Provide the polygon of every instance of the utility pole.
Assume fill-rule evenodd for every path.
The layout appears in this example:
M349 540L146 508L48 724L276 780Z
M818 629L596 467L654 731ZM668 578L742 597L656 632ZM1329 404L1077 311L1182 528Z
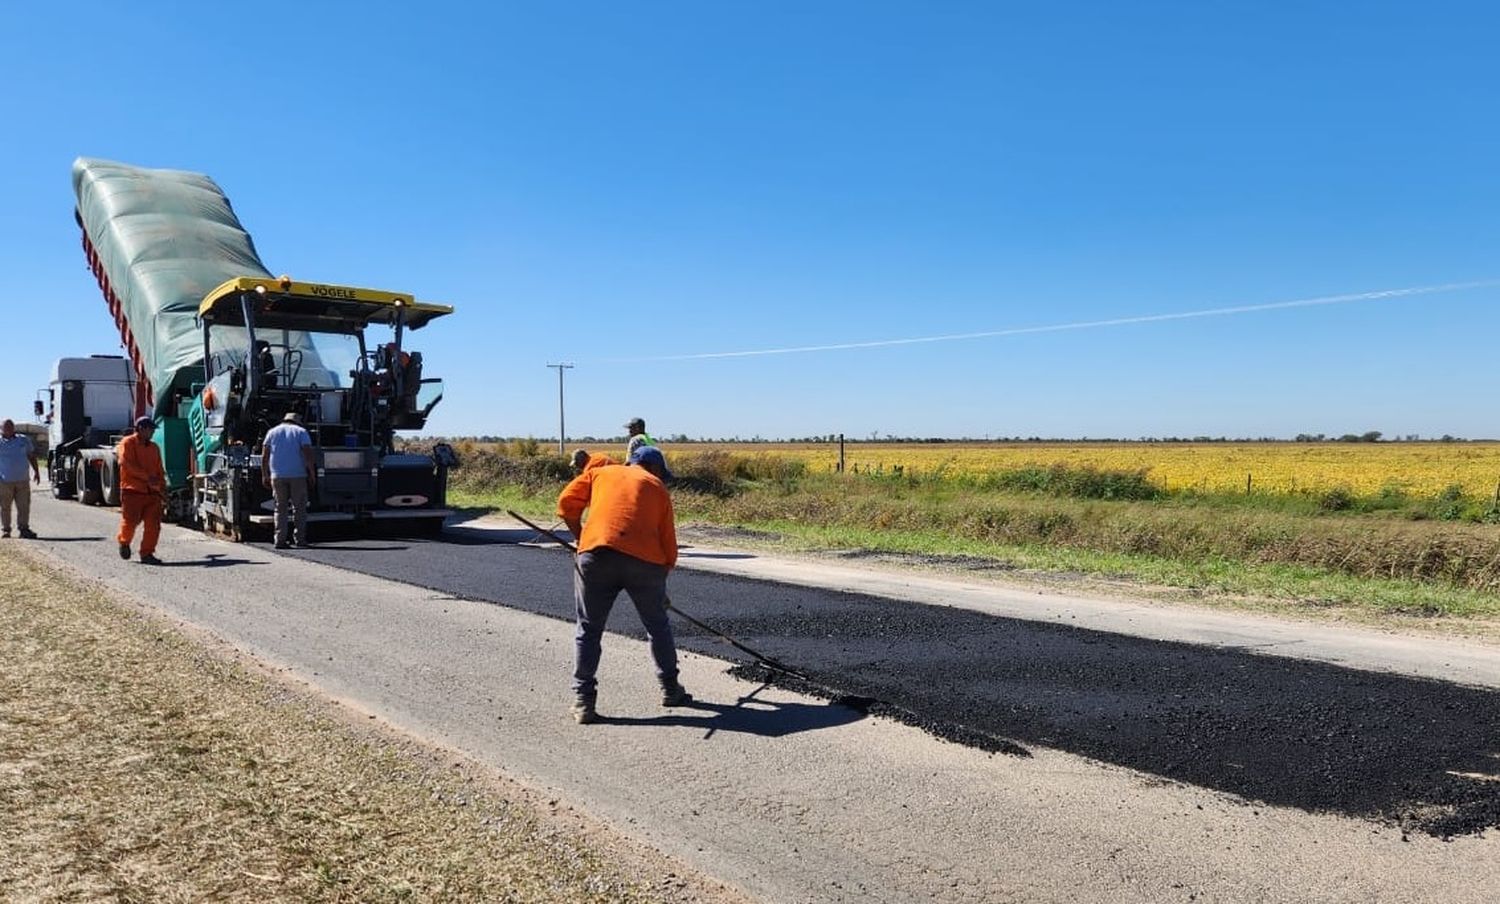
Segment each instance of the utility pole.
M570 363L547 364L546 367L558 369L559 428L558 451L560 455L565 455L565 430L563 385L564 371L575 367Z

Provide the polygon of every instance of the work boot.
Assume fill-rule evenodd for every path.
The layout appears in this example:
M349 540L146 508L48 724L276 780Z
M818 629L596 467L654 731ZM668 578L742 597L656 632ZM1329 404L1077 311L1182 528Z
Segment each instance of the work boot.
M593 724L598 722L599 718L595 708L595 701L581 698L574 701L570 711L578 724Z
M139 560L142 565L159 565L163 564L161 560L152 554L142 554Z
M668 683L664 683L662 687L662 706L667 707L680 706L692 701L692 696L678 681L674 680Z
M119 543L118 548L120 558L128 560L131 556L131 548L129 543Z
M28 528L20 528L19 533L19 537L26 539L37 539L38 536L35 532Z
M7 538L11 537L11 530L7 528L0 531L0 538Z

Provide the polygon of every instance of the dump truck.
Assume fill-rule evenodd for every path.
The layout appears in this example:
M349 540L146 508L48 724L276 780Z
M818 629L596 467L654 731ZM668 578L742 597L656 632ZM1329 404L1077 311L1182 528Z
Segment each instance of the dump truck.
M421 430L442 396L442 380L424 374L422 353L406 348L407 334L454 310L404 293L272 276L218 185L205 175L80 157L74 164L75 216L86 258L120 334L131 418L152 416L168 476L167 517L240 539L273 523L274 503L262 480L262 439L289 411L298 414L312 436L318 478L309 490L310 523L398 520L427 531L439 531L446 515L447 472L459 462L449 446L437 444L429 454L400 451L397 431ZM118 483L114 425L90 423L94 415L70 415L66 387L60 383L51 393L54 410L48 414L71 458L55 479L54 493L92 503L113 501L109 489Z

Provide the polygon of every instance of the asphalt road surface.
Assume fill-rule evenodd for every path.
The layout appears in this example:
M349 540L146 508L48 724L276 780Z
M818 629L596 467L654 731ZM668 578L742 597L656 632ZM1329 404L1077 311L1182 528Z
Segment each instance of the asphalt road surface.
M964 590L922 604L895 598L903 581L887 581L881 594L793 584L800 568L733 551L689 550L668 586L681 608L810 677L811 682L779 679L710 635L678 621L685 681L703 702L690 710L654 708L648 659L629 601L618 604L606 644L598 728L567 721L571 557L531 543L531 531L450 527L441 539L352 538L285 555L168 528L160 570L118 560L109 541L112 512L41 500L34 519L47 553L303 677L332 695L536 784L713 875L771 900L1494 900L1500 876L1500 655L1490 649L1421 642L1416 658L1372 656L1363 634L1246 619L1234 643L1187 642L1150 626L1126 633L1057 622L1057 599L1009 590L1006 605L972 605ZM777 582L699 570L698 566L777 574ZM1104 610L1110 601L1074 601Z

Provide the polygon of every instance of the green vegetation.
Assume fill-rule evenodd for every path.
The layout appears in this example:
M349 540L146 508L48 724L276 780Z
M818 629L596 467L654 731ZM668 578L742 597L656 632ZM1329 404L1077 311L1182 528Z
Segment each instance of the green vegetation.
M976 557L1016 569L1071 573L1210 593L1282 600L1300 608L1339 607L1377 616L1388 614L1488 618L1500 615L1500 532L1488 523L1496 520L1491 501L1468 498L1455 486L1429 498L1415 498L1391 486L1369 497L1341 488L1314 494L1216 494L1162 491L1140 473L1057 466L1024 468L983 474L814 474L792 459L711 451L673 455L679 522L744 528L770 542L805 551L855 549L908 554ZM476 450L454 476L455 503L475 508L510 509L551 519L553 500L569 473L563 459L549 455L519 456Z

